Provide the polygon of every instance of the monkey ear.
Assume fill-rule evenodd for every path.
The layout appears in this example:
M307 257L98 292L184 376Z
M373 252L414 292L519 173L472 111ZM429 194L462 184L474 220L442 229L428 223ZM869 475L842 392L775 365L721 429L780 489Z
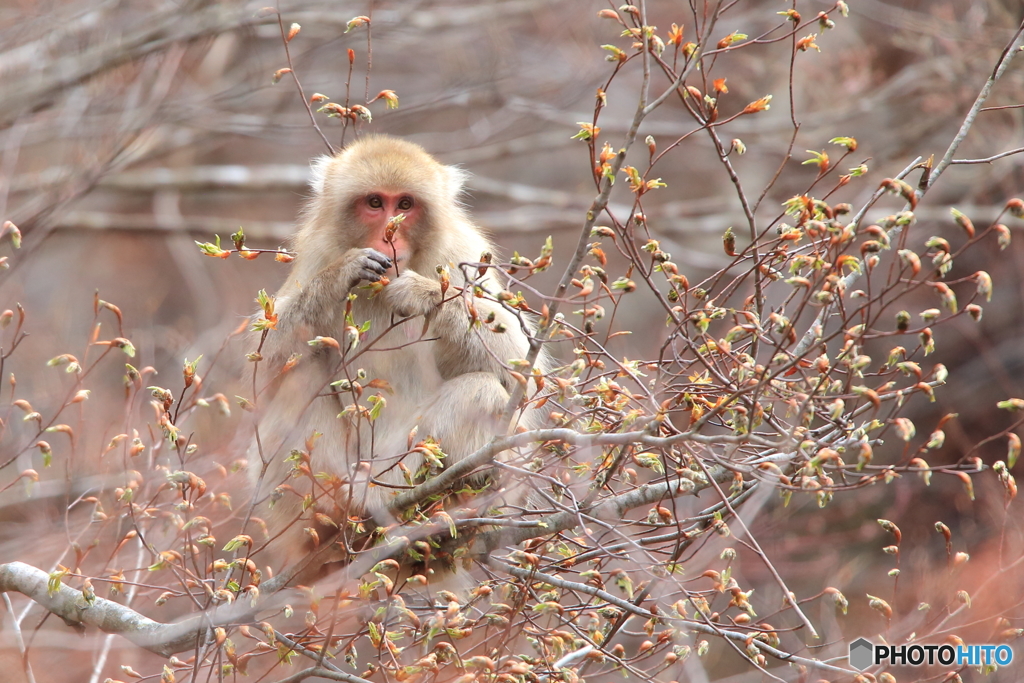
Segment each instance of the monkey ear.
M471 174L464 169L454 166L446 166L448 177L447 189L449 198L454 201L457 201L464 190L464 186Z
M309 181L311 188L315 196L320 196L323 194L326 180L326 176L333 157L329 155L322 155L311 161L311 169Z

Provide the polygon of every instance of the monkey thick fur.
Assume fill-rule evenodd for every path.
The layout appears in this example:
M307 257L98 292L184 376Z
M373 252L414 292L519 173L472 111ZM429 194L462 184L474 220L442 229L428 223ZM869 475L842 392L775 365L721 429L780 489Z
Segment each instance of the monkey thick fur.
M491 323L473 325L466 302L457 291L467 283L460 263L475 263L494 248L459 203L465 173L441 164L417 145L392 137L368 135L332 157L315 161L311 197L294 242L295 261L288 279L276 296L277 327L267 333L260 349L258 411L259 442L249 449L250 472L260 499L274 499L273 510L260 510L277 545L291 552L309 544L303 529L313 526L314 513L324 513L341 525L348 516L372 516L380 525L391 522L387 504L424 466L423 450L410 452L410 444L438 442L448 467L474 452L504 428L498 420L515 382L505 366L510 359L526 358L529 347L525 321L488 297L471 297L477 319ZM307 343L317 337L332 337L345 349L354 331L369 320L370 326L362 341L344 356L332 346L312 347ZM542 419L535 409L518 412L511 427L536 428ZM288 454L302 447L315 431L319 434L307 463ZM493 293L503 286L491 268L479 283ZM387 403L372 421L367 398L377 393ZM319 472L335 478L335 488L313 484ZM451 284L443 298L438 266L446 269ZM505 500L519 504L524 496L509 493ZM296 353L302 356L290 369L283 370ZM309 494L316 500L312 508L302 503ZM542 353L538 366L544 371L547 357Z

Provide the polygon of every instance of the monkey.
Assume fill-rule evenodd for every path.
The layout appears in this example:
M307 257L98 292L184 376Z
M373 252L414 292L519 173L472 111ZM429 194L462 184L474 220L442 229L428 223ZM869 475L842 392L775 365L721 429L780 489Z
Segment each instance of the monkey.
M259 497L275 501L265 520L272 536L290 536L289 548L309 548L301 533L320 512L341 525L352 516L365 516L384 526L393 519L386 509L393 495L414 485L430 466L431 445L443 451L443 467L451 466L483 446L505 426L497 424L515 385L507 361L526 358L533 324L488 296L459 296L459 289L496 292L504 287L494 269L469 269L470 282L460 263L478 263L495 249L460 201L466 172L440 163L418 145L395 137L369 134L333 156L321 157L313 163L310 198L293 241L295 258L289 276L274 298L275 327L257 336L261 374L270 378L257 396L259 437L250 450L250 473ZM541 411L521 405L512 427L535 429L543 422ZM312 483L320 472L341 483L331 491ZM380 413L368 416L366 396L374 390ZM370 323L357 346L350 343L363 323ZM332 338L338 345L309 345L318 338ZM549 363L544 351L535 365L543 372ZM305 463L300 449L304 444L313 446ZM312 493L316 501L311 510L302 500ZM363 409L355 406L361 389ZM443 291L443 273L450 286Z

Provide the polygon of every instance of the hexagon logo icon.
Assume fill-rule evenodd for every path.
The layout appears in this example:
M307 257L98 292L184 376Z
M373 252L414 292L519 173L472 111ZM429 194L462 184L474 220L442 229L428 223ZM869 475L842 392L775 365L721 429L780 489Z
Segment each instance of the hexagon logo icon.
M870 641L862 637L854 641L849 644L849 664L854 668L862 672L873 664L873 646Z

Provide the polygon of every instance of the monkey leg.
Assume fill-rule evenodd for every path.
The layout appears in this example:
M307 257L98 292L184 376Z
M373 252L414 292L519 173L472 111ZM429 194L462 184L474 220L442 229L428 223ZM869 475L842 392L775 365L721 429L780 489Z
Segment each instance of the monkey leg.
M472 372L456 376L448 380L423 403L418 422L420 436L431 436L440 442L442 448L454 464L484 445L496 434L504 430L498 422L509 396L495 375L487 372Z
M500 423L500 416L510 396L495 374L487 372L469 372L449 379L424 403L418 421L418 438L432 437L439 442L446 455L446 467L456 464L484 446L496 435L507 433L508 427ZM518 491L523 486L514 486L510 476L497 477L499 491L478 502L519 505L525 500L525 491ZM489 473L471 476L470 481L474 486L481 485ZM495 457L499 460L507 460L511 453L506 451Z

